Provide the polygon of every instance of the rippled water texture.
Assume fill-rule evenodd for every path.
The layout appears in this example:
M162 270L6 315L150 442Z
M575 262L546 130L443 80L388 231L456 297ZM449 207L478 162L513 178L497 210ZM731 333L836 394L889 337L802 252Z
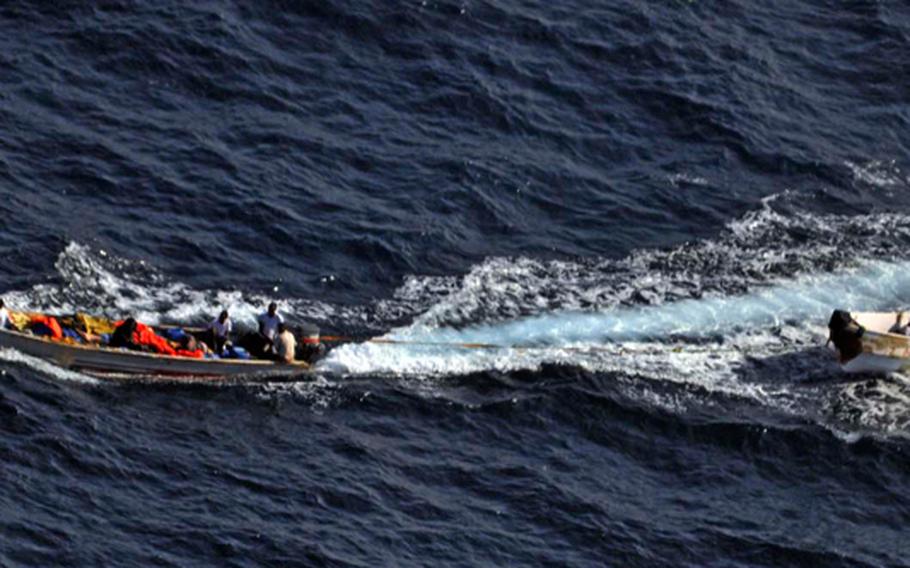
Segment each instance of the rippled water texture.
M132 314L147 322L203 322L226 306L244 326L273 298L292 321L310 320L335 335L403 342L337 345L312 374L288 383L217 385L127 384L103 381L0 349L0 564L7 566L850 566L908 566L910 378L843 376L824 346L830 309L891 310L910 305L909 8L900 2L526 2L406 2L5 2L0 9L0 295L16 309ZM442 343L484 343L482 350Z

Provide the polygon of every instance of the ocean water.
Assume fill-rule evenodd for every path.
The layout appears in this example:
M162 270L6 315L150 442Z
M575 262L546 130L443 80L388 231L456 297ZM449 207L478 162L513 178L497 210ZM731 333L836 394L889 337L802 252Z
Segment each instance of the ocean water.
M0 6L0 295L15 309L132 314L147 322L203 322L225 307L246 326L274 298L291 320L316 322L326 334L397 341L335 345L315 372L287 382L222 386L107 382L0 349L0 566L910 566L910 377L845 377L824 344L831 309L890 310L910 305L910 6L897 1L715 2L684 0L540 3L515 0L298 2L11 2Z

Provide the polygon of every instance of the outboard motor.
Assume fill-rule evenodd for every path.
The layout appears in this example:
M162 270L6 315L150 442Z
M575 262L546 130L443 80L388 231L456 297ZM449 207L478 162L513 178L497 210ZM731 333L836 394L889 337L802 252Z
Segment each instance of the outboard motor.
M304 323L299 327L299 340L295 356L297 360L304 361L310 364L314 363L324 356L326 352L326 347L320 340L320 330L318 326L312 324Z
M833 342L840 355L840 363L846 363L862 353L862 343L861 339L865 331L852 317L849 312L842 310L835 310L832 315L829 321L829 342Z

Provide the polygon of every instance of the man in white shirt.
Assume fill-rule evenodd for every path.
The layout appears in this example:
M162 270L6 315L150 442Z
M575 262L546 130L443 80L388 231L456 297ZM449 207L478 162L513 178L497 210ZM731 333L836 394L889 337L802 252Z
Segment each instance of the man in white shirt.
M277 304L273 302L269 304L267 312L261 314L258 318L259 332L267 341L269 345L273 345L275 339L278 334L278 326L285 321L282 316L277 312Z
M224 347L229 341L229 336L232 330L232 323L227 310L223 310L218 317L211 322L206 328L212 333L212 347L217 354L222 354Z
M0 329L6 329L10 327L9 313L6 307L2 298L0 298Z

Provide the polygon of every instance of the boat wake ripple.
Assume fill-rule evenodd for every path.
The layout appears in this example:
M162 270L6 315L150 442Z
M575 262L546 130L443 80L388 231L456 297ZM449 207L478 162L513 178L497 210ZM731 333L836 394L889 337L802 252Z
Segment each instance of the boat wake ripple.
M762 208L729 225L727 233L714 241L699 242L664 251L640 251L621 261L579 262L491 259L454 284L450 293L410 323L383 336L403 343L347 345L334 351L322 368L335 373L425 378L486 372L538 371L553 365L568 365L596 373L608 373L627 383L626 392L646 405L681 413L726 401L731 418L738 419L743 404L791 421L809 419L850 441L859 433L889 437L910 435L910 407L900 402L910 395L910 388L903 379L875 379L863 391L878 393L873 397L856 396L856 382L843 381L829 352L824 349L827 319L834 306L858 310L892 310L910 304L909 218L897 214L851 217L784 214L773 210L769 199ZM462 348L456 344L493 344L503 348Z
M15 350L4 348L0 350L0 361L7 363L23 365L35 370L42 374L59 380L90 384L100 384L99 380L81 373L65 369L48 362L42 359L27 355Z
M831 356L819 348L825 341L827 316L835 305L860 310L895 309L910 302L910 217L894 214L854 216L819 215L795 209L800 196L788 192L765 200L760 208L730 223L719 237L662 250L639 250L621 259L544 260L521 258L489 258L461 277L408 276L393 296L365 306L338 306L307 299L285 298L283 309L334 329L366 333L385 332L384 338L407 342L496 344L502 348L468 349L455 346L358 344L336 348L319 368L329 375L390 376L445 387L441 377L482 372L512 372L564 365L614 376L628 384L625 392L645 405L680 412L726 400L733 415L745 404L797 419L812 417L834 431L905 435L910 427L910 413L902 402L910 393L903 379L887 379L864 389L839 381ZM231 290L200 290L168 278L143 262L117 259L79 243L70 243L57 259L58 282L4 295L14 308L61 311L85 310L119 316L129 312L146 321L202 321L226 306L238 321L250 324L268 297Z

